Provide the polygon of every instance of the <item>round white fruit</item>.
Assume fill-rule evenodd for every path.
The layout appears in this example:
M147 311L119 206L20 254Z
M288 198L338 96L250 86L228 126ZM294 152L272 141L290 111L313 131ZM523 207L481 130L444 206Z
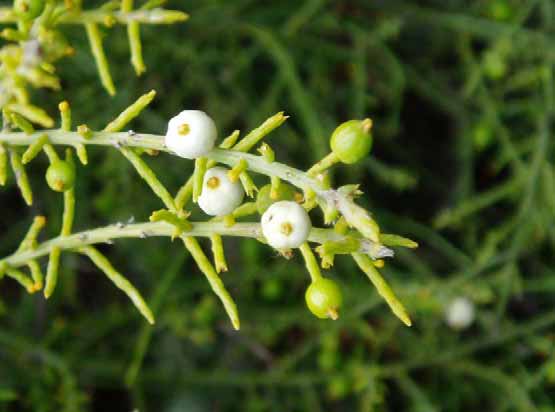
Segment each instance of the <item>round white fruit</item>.
M201 209L207 214L213 216L223 216L228 215L234 211L242 203L244 195L244 191L240 181L232 182L228 176L229 169L222 167L214 167L207 170L203 179L203 186L201 194L198 199L198 203Z
M165 145L179 156L188 159L194 159L204 156L213 149L217 138L217 129L215 123L205 112L198 110L186 110L173 117L168 123L168 127L165 139Z
M474 303L469 299L465 297L457 297L450 302L447 307L445 313L445 321L452 329L459 330L466 329L474 322L475 314L475 310Z
M304 208L295 202L291 201L280 201L271 205L263 214L261 220L262 232L269 245L277 249L285 249L296 248L302 245L307 239L312 226L309 215Z

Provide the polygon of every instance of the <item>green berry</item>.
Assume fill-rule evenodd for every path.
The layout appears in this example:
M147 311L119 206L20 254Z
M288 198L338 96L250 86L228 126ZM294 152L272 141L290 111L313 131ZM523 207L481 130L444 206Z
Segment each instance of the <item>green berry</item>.
M372 136L371 131L372 123L369 118L364 120L351 120L343 123L335 129L331 137L330 142L331 149L340 161L346 164L352 164L357 162L367 156L371 149L372 145Z
M45 4L45 0L16 0L14 3L14 9L17 14L26 20L30 20L35 18L39 16L42 12L44 8Z
M277 190L275 198L271 198L271 185L269 184L262 187L259 191L257 195L256 203L257 209L260 215L261 215L274 203L278 201L285 200L291 201L295 199L295 189L290 185L282 181Z
M46 175L46 179L47 183L52 190L59 192L64 192L72 188L73 188L75 180L75 173L74 168L69 162L62 160L57 160L50 165L47 170Z
M310 311L316 316L323 319L328 318L337 319L338 313L337 313L342 303L342 296L341 291L337 283L330 279L321 278L313 282L306 291L305 297L307 305Z

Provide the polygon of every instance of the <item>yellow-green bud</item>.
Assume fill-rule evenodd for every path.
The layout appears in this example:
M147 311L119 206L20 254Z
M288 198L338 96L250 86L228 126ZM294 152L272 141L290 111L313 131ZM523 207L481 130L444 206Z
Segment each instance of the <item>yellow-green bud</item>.
M342 304L342 293L337 283L331 279L321 278L313 282L306 291L305 298L309 310L316 316L323 319L330 318L335 320L338 316L338 311Z

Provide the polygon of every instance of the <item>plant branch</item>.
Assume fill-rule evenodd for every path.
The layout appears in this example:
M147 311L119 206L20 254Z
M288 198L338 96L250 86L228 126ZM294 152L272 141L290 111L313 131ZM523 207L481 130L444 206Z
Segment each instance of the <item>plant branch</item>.
M13 268L25 265L28 261L48 255L53 249L68 250L78 250L88 245L104 243L112 243L113 239L124 238L144 238L156 236L172 237L175 232L175 226L165 222L150 222L148 223L124 224L120 223L77 233L69 236L60 236L39 244L35 248L16 251L11 255L0 261ZM192 222L192 230L182 233L181 237L210 237L214 235L257 238L262 238L262 232L259 223L237 223L231 227L227 227L224 222ZM321 243L329 241L341 241L355 236L338 234L332 229L313 228L310 233L309 242ZM378 249L373 242L365 239L360 239L360 252L369 255L376 259L392 251L381 245Z
M329 207L338 209L344 216L350 225L358 230L366 237L375 242L379 242L379 233L376 225L367 211L355 204L350 193L347 191L328 189L317 179L310 176L306 173L297 169L278 162L267 162L264 157L239 151L220 149L213 149L206 157L217 162L225 164L232 167L242 160L247 162L249 170L271 177L277 177L305 191L313 191L321 202ZM120 132L116 133L104 132L95 132L91 138L85 138L76 132L69 132L57 129L53 130L44 130L30 135L21 132L9 133L0 133L0 142L12 145L29 145L41 136L46 133L51 144L67 145L76 147L80 144L87 145L100 145L120 148L129 146L168 152L164 142L164 137L160 135L146 134L140 134L132 132Z
M103 24L107 21L112 21L119 24L128 24L134 22L148 24L171 24L186 21L190 16L183 12L175 10L169 10L157 8L149 10L138 10L127 12L105 10L101 9L69 13L65 13L59 17L58 23L67 24L75 24L94 23ZM18 18L11 7L0 7L0 23L16 23Z

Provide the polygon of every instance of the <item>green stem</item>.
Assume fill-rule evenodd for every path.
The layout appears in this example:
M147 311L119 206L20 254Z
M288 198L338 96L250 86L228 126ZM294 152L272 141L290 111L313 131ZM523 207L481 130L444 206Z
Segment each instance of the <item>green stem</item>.
M225 149L231 149L236 143L240 135L240 130L234 130L229 136L223 139L219 146L220 148Z
M334 152L330 152L330 153L311 167L307 172L308 175L314 176L326 170L338 162L339 162L339 158L337 156Z
M115 95L116 91L110 72L108 63L102 43L102 38L97 24L89 21L85 26L90 45L97 67L102 84L111 96Z
M174 234L172 234L172 241L175 237L179 237L182 234L190 231L192 227L191 222L187 221L185 217L181 217L173 212L163 209L152 213L149 219L152 222L157 222L161 221L166 222L174 226Z
M106 274L107 277L121 290L128 296L139 311L147 320L150 324L154 324L154 318L150 309L137 289L122 275L114 268L108 259L92 246L88 246L80 249L80 252L88 256L95 265Z
M228 173L228 177L231 182L237 182L239 179L240 174L247 170L248 168L248 164L244 159L240 159L238 163L232 167L232 168Z
M55 247L64 250L75 250L89 245L103 243L110 243L115 239L124 238L171 237L175 231L175 225L165 222L149 222L124 225L118 224L85 231L66 236L60 236L39 244L35 248L18 251L0 261L7 264L11 267L17 267L25 265L27 261L48 255ZM261 225L257 223L237 223L229 228L222 222L189 222L193 225L191 230L183 234L183 236L204 237L210 237L216 234L223 236L245 237L258 239L262 237ZM321 244L330 241L346 241L353 238L353 236L337 234L333 229L312 228L307 241ZM375 254L376 250L373 243L366 239L361 239L359 252L368 255L373 258L381 257L391 250L382 247L379 255Z
M134 21L135 22L129 22L127 28L130 45L131 53L131 62L138 76L142 75L146 70L142 52L142 45L140 35L140 27L138 22Z
M262 174L270 177L274 176L286 181L303 190L312 190L323 203L334 205L346 219L350 225L358 230L366 237L376 242L379 240L379 228L367 211L354 203L350 194L339 190L327 189L321 182L302 171L278 162L267 162L263 157L235 150L213 149L206 157L215 162L222 163L232 167L242 159L248 163L250 171ZM167 151L163 136L146 134L95 132L93 139L86 139L77 133L58 130L49 130L29 135L22 133L0 133L0 142L16 145L27 145L31 143L41 135L46 132L51 143L74 146L81 144L112 146L121 148L123 154L132 153L131 149L122 146L138 147L163 151ZM155 192L160 196L164 196L166 206L171 205L174 210L174 202L169 193ZM135 163L145 163L136 155L131 154L128 158L140 172ZM239 146L244 141L242 140L235 146L242 150L247 144ZM150 184L154 181L150 179L146 181ZM150 185L155 189L160 187ZM152 177L148 174L143 176Z
M134 147L167 152L164 142L164 136L148 134L116 133L98 131L94 133L94 138L88 140L76 132L67 132L60 130L45 130L29 135L19 132L8 133L0 132L0 142L15 145L28 146L46 132L52 145L66 145L74 147L78 144L118 147ZM276 176L300 188L311 187L318 193L324 190L320 182L299 170L277 162L269 163L259 156L235 150L214 149L206 156L212 160L226 164L232 167L242 159L246 160L251 171L269 176Z
M61 129L65 131L71 131L72 119L71 113L71 109L69 103L66 101L62 101L59 105L58 107L60 112L61 122Z
M32 143L24 153L22 157L22 162L24 165L28 163L32 160L43 150L44 146L48 144L48 135L44 134Z
M44 277L39 264L36 260L32 260L28 262L28 266L30 270L32 279L34 283L33 289L38 290L42 289Z
M88 155L86 149L86 145L80 143L74 146L77 154L77 156L82 165L87 165L88 163Z
M158 179L155 174L150 168L133 149L125 147L121 148L121 152L131 163L139 174L151 188L156 195L160 198L168 209L172 211L176 211L175 203L171 195Z
M8 171L8 158L7 151L5 147L1 142L0 145L0 186L4 186L6 183Z
M28 231L20 245L17 251L21 251L35 248L37 245L37 239L40 232L46 223L46 218L43 216L36 216L33 221L33 222L29 228Z
M51 144L46 143L43 147L44 151L47 156L49 160L50 164L57 162L59 160L59 156L54 148ZM43 137L45 136L44 134Z
M279 112L272 116L265 121L258 127L254 129L237 143L233 146L233 150L238 151L246 152L252 149L256 144L272 131L278 127L286 121L290 116L285 116L283 112Z
M306 242L300 246L300 250L304 258L306 267L310 275L312 283L322 278L321 272L317 261L315 256L307 242Z
M19 114L17 113L12 113L10 117L13 124L23 131L24 133L29 134L33 134L35 130L31 123L25 118Z
M195 165L193 175L193 190L192 192L193 202L197 203L203 189L203 184L204 176L207 170L207 166L208 162L207 158L203 157L200 157L195 160Z
M257 186L255 184L249 174L245 171L243 171L239 176L242 185L244 190L248 197L253 198L258 190Z
M44 295L47 300L50 297L54 291L56 286L59 272L59 261L61 252L61 248L59 246L55 246L50 249L49 259L47 269L46 278L46 282L44 290Z
M75 205L75 198L74 189L71 189L64 192L64 208L62 222L61 236L68 236L71 234L74 217Z
M232 298L229 294L213 266L200 247L197 241L194 237L187 236L182 239L187 249L197 264L199 268L205 275L212 289L221 301L233 325L234 329L239 330L240 328L240 322L237 311L236 305Z
M118 24L127 24L134 22L148 24L172 24L185 21L189 18L188 14L180 11L160 9L144 10L139 9L131 12L113 11L102 9L83 11L72 13L67 13L60 16L57 22L61 24L73 24L80 25L86 23L104 24L109 19ZM2 7L0 10L0 23L16 23L19 19L11 7Z
M252 215L257 213L258 211L256 204L256 202L245 202L234 210L232 214L234 218L238 218Z
M210 237L211 241L212 251L216 270L218 273L223 272L227 272L228 268L224 252L222 237L218 234L215 234Z
M105 127L104 132L117 132L123 129L127 124L141 113L152 101L156 97L156 93L153 89L151 91L141 96L132 104L117 116L117 118L112 121Z
M5 270L5 274L16 281L22 286L30 293L34 293L34 282L27 275L20 271L14 268L8 267Z
M5 106L5 108L12 112L18 113L32 122L40 125L46 128L50 128L54 126L54 120L41 108L30 104L16 103L11 103Z
M28 206L32 205L33 201L33 197L31 187L24 167L21 161L21 158L15 150L9 149L11 165L16 178L16 182L19 188L23 198L25 202Z
M50 252L48 265L47 267L46 280L44 292L44 296L48 299L54 291L57 284L59 269L60 256L62 251L62 247L53 247ZM71 233L73 223L75 206L75 200L74 189L71 189L64 192L64 207L62 221L62 227L60 233L60 237L64 238L70 235ZM68 155L69 161L72 161L70 155ZM69 151L72 149L66 149Z
M363 270L375 287L378 292L385 300L393 312L405 325L409 326L413 325L406 310L402 304L397 298L391 288L375 267L372 261L365 255L358 253L353 253L352 255L355 261L362 271Z
M140 36L140 27L138 22L129 22L127 28L128 36L130 45L131 53L131 61L137 75L139 76L146 70L143 59L142 52L142 46ZM124 13L128 13L132 11L134 0L123 0L121 3L121 11Z
M271 185L270 198L273 199L277 199L279 195L278 192L279 189L281 184L281 180L277 177L276 176L272 176L271 179Z
M193 189L193 179L189 178L186 182L178 191L175 198L175 204L178 211L182 211L190 199L192 195Z

